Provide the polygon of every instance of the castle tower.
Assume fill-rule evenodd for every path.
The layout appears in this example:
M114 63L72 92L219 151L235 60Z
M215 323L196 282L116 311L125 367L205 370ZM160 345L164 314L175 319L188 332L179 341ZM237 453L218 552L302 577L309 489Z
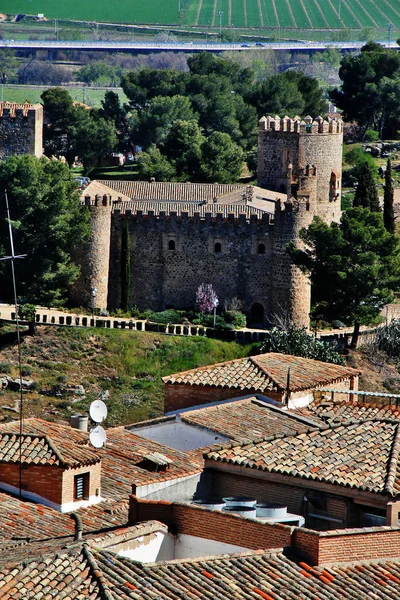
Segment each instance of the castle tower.
M300 184L299 179L302 170L308 165L316 167L317 173L317 183L315 193L310 198L310 211L324 219L328 223L340 220L343 124L341 120L324 120L321 116L314 119L307 117L303 120L298 117L292 119L286 116L282 118L269 116L262 118L259 122L258 161L258 185L271 190L287 193L288 197L296 196ZM288 184L288 165L292 165L290 188Z
M94 308L107 308L109 279L110 243L111 229L111 198L110 194L92 196L85 196L84 205L89 208L92 231L90 238L77 259L81 267L81 274L71 293L72 300L80 304L91 306L94 299ZM93 289L95 292L92 297Z
M296 180L297 198L292 197L283 204L277 203L275 214L275 225L273 235L271 297L271 315L291 320L297 327L309 326L309 318L311 298L311 288L309 277L292 264L290 257L287 252L287 246L291 241L300 246L299 233L301 229L309 226L314 216L311 206L317 192L318 173L316 167L308 166L304 169L299 170ZM289 165L287 174L288 186L292 185L293 165Z
M39 104L32 105L28 103L22 104L18 104L6 102L0 102L0 160L12 155L31 154L41 158L43 151L43 107Z

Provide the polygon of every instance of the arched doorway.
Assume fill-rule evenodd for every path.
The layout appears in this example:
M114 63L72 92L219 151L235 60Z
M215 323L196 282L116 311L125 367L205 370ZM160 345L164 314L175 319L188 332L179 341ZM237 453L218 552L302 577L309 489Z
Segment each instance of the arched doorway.
M259 303L254 303L251 308L251 312L250 319L251 323L253 326L258 325L263 325L264 323L264 310L263 306Z

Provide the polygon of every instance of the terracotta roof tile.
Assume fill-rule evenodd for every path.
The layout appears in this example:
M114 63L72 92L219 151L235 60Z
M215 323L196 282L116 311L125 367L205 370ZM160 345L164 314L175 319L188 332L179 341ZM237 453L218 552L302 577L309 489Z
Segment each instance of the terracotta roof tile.
M347 367L299 357L275 353L269 353L246 358L238 359L170 375L163 378L164 383L173 384L185 384L235 388L241 390L265 392L269 390L282 391L286 390L288 369L290 368L290 388L292 392L310 389L354 376L358 376L360 371Z
M237 220L241 214L245 216L248 221L251 215L255 215L261 219L266 210L249 205L233 204L235 205L205 204L166 202L152 200L146 201L137 201L132 200L121 202L115 202L113 206L113 210L120 210L123 214L129 209L134 215L140 211L144 215L148 215L151 211L156 217L162 212L168 216L175 212L179 216L185 213L192 217L196 215L203 219L208 214L215 218L218 215L222 215L226 219L229 215L233 215Z
M351 401L343 401L334 402L324 399L314 401L305 407L292 410L292 413L312 419L320 423L339 424L347 421L351 419L357 420L386 419L400 420L400 407L382 403L364 402L356 397Z
M209 460L225 462L272 473L280 473L317 481L326 482L393 496L400 493L399 466L400 434L400 424L394 421L363 421L279 438L271 439L240 446L233 444L210 451L205 455Z
M254 398L218 403L212 406L208 406L180 413L181 421L209 429L237 441L253 440L271 435L282 434L293 434L308 431L313 425L312 418L303 418L275 406Z
M231 192L237 189L244 189L244 186L237 184L212 184L190 183L155 182L139 181L108 180L100 180L97 182L110 188L118 194L122 194L130 199L140 201L183 202L187 203L212 202L214 198Z

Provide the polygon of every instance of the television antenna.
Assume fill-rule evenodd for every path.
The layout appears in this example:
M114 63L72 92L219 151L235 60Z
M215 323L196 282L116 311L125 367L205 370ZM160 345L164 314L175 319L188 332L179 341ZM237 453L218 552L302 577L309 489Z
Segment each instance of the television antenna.
M20 330L18 311L18 306L16 286L15 267L15 260L25 258L27 254L20 255L16 255L14 249L13 234L9 206L7 191L4 191L8 225L9 227L9 236L11 252L11 255L0 258L0 261L10 261L12 273L13 289L15 309L18 356L20 387L19 416L19 494L20 498L22 495L22 450L23 416L23 404L22 381L22 364L21 353Z

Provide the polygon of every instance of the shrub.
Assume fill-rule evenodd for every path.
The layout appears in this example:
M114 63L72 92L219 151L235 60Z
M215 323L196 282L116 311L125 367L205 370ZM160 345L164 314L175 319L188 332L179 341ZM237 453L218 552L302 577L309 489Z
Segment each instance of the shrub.
M379 137L379 135L377 131L371 129L367 129L364 136L364 140L367 142L374 142L378 141Z
M175 324L179 324L183 323L183 319L181 314L176 311L171 309L160 312L151 312L147 318L152 322L165 324L170 323Z
M390 324L381 327L377 330L376 339L376 346L381 350L385 352L392 357L396 357L400 356L400 319L393 319Z
M238 310L226 310L223 315L224 318L227 324L231 324L235 329L245 327L247 322L246 315Z
M11 373L12 368L10 364L8 362L4 361L2 362L0 362L0 373L7 374Z
M22 365L21 370L22 376L30 376L32 373L32 368L28 365Z
M314 337L308 334L305 328L298 328L291 324L285 331L274 327L265 341L260 344L260 348L261 352L274 352L303 357L330 363L344 365L343 357L338 352L335 347L315 339Z

